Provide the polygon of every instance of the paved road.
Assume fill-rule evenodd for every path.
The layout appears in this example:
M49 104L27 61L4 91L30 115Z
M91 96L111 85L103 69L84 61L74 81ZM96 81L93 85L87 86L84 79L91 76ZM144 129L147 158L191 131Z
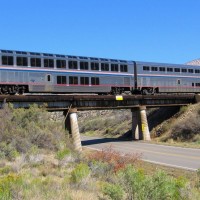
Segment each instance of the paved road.
M196 149L186 148L167 146L147 143L135 141L121 141L116 139L108 138L91 137L85 136L81 136L82 140L82 145L87 147L101 150L102 149L111 145L113 149L118 151L122 153L142 153L142 159L149 162L161 164L169 166L181 168L191 170L197 170L200 166L200 149Z

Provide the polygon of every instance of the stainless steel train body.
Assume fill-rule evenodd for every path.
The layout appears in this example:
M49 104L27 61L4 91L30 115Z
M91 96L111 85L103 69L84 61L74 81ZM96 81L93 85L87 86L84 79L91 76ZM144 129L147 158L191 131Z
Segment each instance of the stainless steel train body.
M158 63L142 62L137 62L137 84L138 88L143 94L152 93L196 93L200 92L200 66L189 65L171 64Z
M14 93L18 92L21 93L25 92L38 93L97 93L101 94L114 93L120 93L132 90L131 86L133 85L134 79L133 80L134 74L132 66L132 63L124 60L118 60L98 58L93 58L77 56L70 56L50 54L40 53L26 52L2 50L0 52L0 93Z
M200 92L200 66L179 65L158 63L142 62L120 60L100 58L51 54L19 51L0 50L0 94L31 93L87 93L110 94L133 93L152 94L166 92L164 93L177 92Z

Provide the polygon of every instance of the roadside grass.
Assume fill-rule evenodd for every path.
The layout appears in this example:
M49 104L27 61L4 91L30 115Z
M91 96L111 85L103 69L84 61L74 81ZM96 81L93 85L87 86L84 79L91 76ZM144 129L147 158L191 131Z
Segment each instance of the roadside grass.
M8 106L0 112L1 119L0 124L0 137L1 141L0 146L1 150L0 169L0 199L12 200L15 199L34 199L41 200L45 199L58 200L79 200L112 199L117 200L134 199L138 200L159 199L186 199L197 200L200 195L200 173L190 172L174 169L167 169L164 167L146 163L140 160L140 156L136 154L128 154L124 156L110 148L99 151L84 150L82 154L76 153L71 145L72 141L67 136L65 132L62 128L62 124L54 121L50 121L50 115L42 107L41 109L34 105L29 110L21 109L14 109ZM126 124L128 119L126 115L122 118L118 117L118 122L122 121ZM104 122L103 125L108 124L113 125L113 121L109 122Z

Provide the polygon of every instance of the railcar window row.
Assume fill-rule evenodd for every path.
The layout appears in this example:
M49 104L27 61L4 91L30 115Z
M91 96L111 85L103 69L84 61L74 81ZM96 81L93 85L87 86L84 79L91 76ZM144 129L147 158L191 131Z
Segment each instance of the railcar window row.
M182 69L178 68L169 68L168 66L167 71L168 72L174 72L172 71L176 72L189 73L195 73L193 72L198 73L200 73L200 70L197 69L193 70L195 69L191 69L181 68ZM158 71L158 67L152 67L150 68L149 66L143 66L143 71L150 71L151 68L151 72L152 71ZM159 71L165 72L166 70L166 68L164 67L159 67Z
M69 85L78 85L79 81L79 77L77 76L69 76ZM67 77L65 76L57 76L57 84L67 84ZM89 77L80 77L80 84L83 85L89 85ZM91 85L99 85L100 81L99 82L99 77L91 77Z
M118 72L120 66L120 71L123 72L128 72L128 65L122 64L114 64L112 63L110 64L111 68L109 67L109 63L104 63L92 62L90 63L85 61L81 61L80 64L80 69L83 70L89 70L89 63L91 67L91 70L94 70L99 71L101 65L101 71L109 71ZM36 57L30 57L30 66L33 67L42 67L42 62L43 60L43 66L46 68L54 68L54 59L50 59L46 58L42 60L43 59ZM2 56L2 64L5 65L14 65L14 57L12 56ZM23 57L19 56L21 57L16 57L17 61L17 66L28 66L28 57ZM56 59L56 68L59 68L66 69L67 63L67 61L63 59ZM78 62L74 60L68 60L68 68L71 69L78 69Z
M200 87L200 83L192 83L193 88L195 86Z

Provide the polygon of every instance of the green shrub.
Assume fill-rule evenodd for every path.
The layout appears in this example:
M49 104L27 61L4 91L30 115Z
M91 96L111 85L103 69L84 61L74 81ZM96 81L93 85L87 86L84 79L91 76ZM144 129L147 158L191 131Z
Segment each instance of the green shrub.
M22 185L22 177L19 176L15 174L8 174L7 176L1 177L0 178L0 199L6 200L19 199L19 192Z
M115 200L122 200L124 196L125 192L124 194L124 191L120 185L115 184L105 183L103 186L102 190L103 194L109 197L110 199Z
M161 171L159 171L155 173L151 176L145 175L142 170L137 170L130 166L128 166L118 174L118 177L120 181L120 184L126 192L128 199L143 199L141 200L156 199L162 200L171 199L177 199L175 200L184 199L188 199L189 197L190 191L187 189L186 184L186 180L182 178L175 179L175 178L169 176L165 173Z
M62 160L63 159L71 153L69 149L66 148L66 149L61 150L57 152L56 157L58 160Z
M11 166L4 166L6 167L1 167L0 170L0 175L5 174L7 174L11 172L12 170Z
M90 170L88 166L89 165L83 164L85 163L80 163L80 165L79 163L71 173L71 182L74 183L78 183L78 184L84 181L84 179L85 179L89 176L90 172Z
M6 142L1 142L0 145L0 158L6 158L10 160L14 160L18 155L19 157L19 154L15 148L10 142L10 144L6 144Z
M10 145L19 152L26 153L32 146L36 146L38 148L43 148L53 150L57 150L57 144L61 141L66 141L66 136L61 122L50 121L51 117L51 114L47 112L44 108L40 108L36 105L32 105L29 109L14 109L11 107L6 106L4 109L0 110L0 140L4 142L8 145ZM0 156L3 156L2 153Z

